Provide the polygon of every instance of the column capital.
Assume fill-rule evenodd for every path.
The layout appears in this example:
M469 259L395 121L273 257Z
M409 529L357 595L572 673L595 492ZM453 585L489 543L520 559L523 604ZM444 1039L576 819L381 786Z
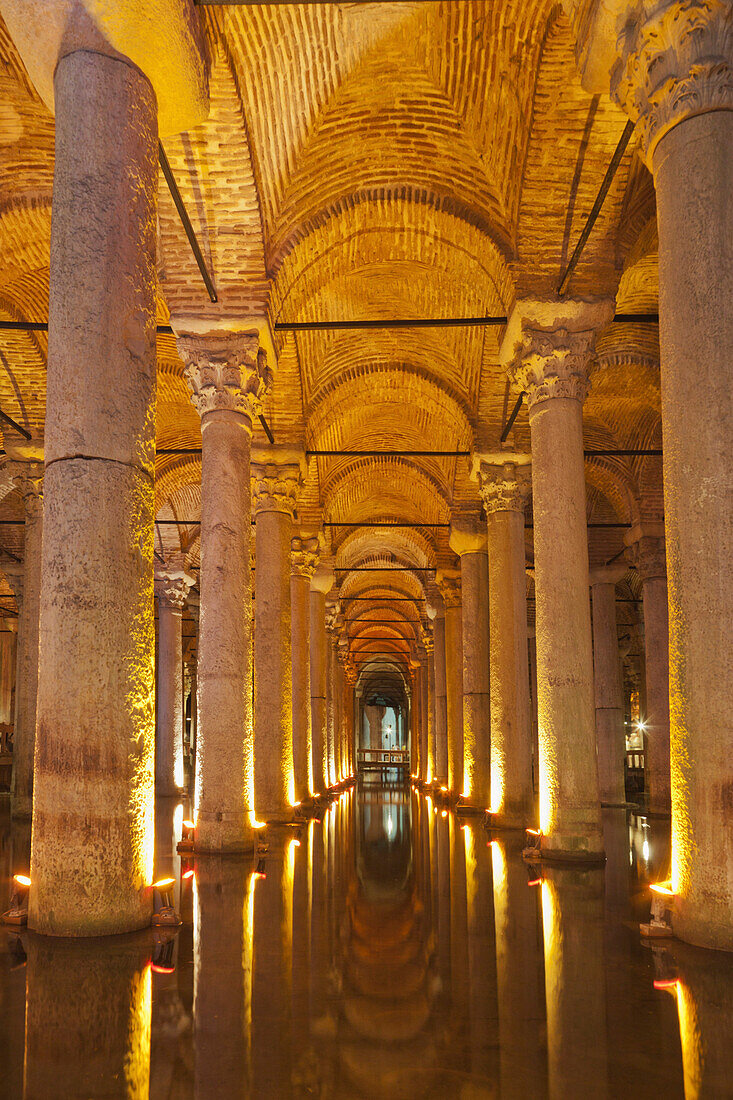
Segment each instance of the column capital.
M554 398L568 398L584 402L589 389L589 372L593 355L596 330L612 320L615 305L611 299L583 300L554 300L522 299L516 303L509 318L500 356L514 389L527 395L527 404L530 411L541 402Z
M591 91L607 91L635 124L648 165L661 138L680 122L696 115L733 107L733 9L727 0L670 0L632 5L626 0L564 0L576 38L576 55L584 86Z
M438 586L446 609L456 608L461 606L461 583L460 572L456 570L440 570L436 575L436 582Z
M471 553L485 552L487 548L487 538L485 526L480 520L478 516L457 516L451 520L449 543L451 549L460 556Z
M513 463L506 463L500 466L481 461L478 469L479 491L484 504L487 517L498 512L513 511L524 514L525 506L531 491L531 476L527 467L518 467Z
M37 518L42 511L44 466L43 462L11 460L6 463L6 470L11 480L14 489L18 491L23 499L26 515L32 519Z
M646 525L638 524L629 531L624 540L627 546L626 557L629 563L637 569L643 581L655 578L666 578L666 545L663 525L659 523L651 523Z
M182 611L190 590L195 583L195 578L185 571L182 557L174 556L164 564L160 564L155 570L154 585L155 592L160 604L167 606L176 611Z
M325 622L326 630L332 634L337 634L341 624L338 621L340 614L340 606L338 602L326 603L325 614Z
M19 611L23 600L25 567L23 562L9 562L3 564L2 571L6 578L13 592Z
M303 453L297 449L267 447L269 448L253 448L251 466L252 510L255 515L264 512L284 512L294 517L298 497L303 486L305 478L305 459Z
M181 334L176 339L178 352L184 364L184 371L192 396L192 401L202 419L208 413L217 411L234 412L245 416L251 423L261 410L261 399L271 387L273 378L271 369L267 365L266 352L260 347L258 333L224 332L215 331L204 334Z
M294 536L291 540L291 575L303 577L312 581L319 564L320 554L320 545L318 537L308 537Z
M596 567L590 570L589 577L589 581L591 588L597 585L606 584L617 584L622 580L628 571L628 564L624 561L620 561L603 566Z
M327 594L333 588L335 581L335 574L333 568L322 561L317 567L311 579L311 591Z

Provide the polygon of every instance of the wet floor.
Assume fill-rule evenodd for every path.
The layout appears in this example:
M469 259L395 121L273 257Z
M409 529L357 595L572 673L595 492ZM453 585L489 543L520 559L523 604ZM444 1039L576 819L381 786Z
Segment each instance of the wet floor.
M185 807L173 803L157 807L156 875L176 877L175 901L184 922L178 933L70 942L0 931L0 1099L128 1097L170 1100L345 1098L482 1100L492 1098L733 1097L733 958L667 941L650 947L639 938L638 921L649 916L648 882L666 877L669 859L669 825L617 810L606 811L606 870L535 869L521 860L521 836L490 836L479 821L443 812L422 795L367 787L344 795L321 818L272 838L260 861L210 857L194 862L174 854ZM29 837L0 812L0 868L4 900L11 873L27 869Z

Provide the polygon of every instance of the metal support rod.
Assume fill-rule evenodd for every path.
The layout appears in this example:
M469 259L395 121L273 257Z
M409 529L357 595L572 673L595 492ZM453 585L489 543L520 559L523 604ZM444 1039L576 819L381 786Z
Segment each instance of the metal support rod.
M634 122L628 120L609 165L583 229L569 262L560 280L557 291L558 295L563 295L568 281L573 273L597 219L634 129Z
M587 523L587 528L604 528L617 529L615 528L624 529L630 528L633 526L631 523L611 522L591 522ZM525 522L525 528L533 529L534 524Z
M262 427L266 434L270 444L274 444L275 440L271 430L263 414L259 414L259 419Z
M355 602L369 602L369 603L390 601L391 602L408 602L412 603L427 602L424 597L415 597L393 596L389 595L385 596L374 596L362 597L354 596L339 596L339 602L344 602L348 601Z
M493 327L507 325L508 316L486 317L428 318L406 318L386 320L380 319L310 321L277 321L274 325L275 332L309 332L430 328L477 327ZM616 314L612 320L616 323L658 323L658 313L649 312L636 314Z
M525 394L524 390L519 396L510 416L504 427L500 437L500 442L503 443L507 440L508 435L512 428L521 408Z
M321 525L325 528L391 528L389 527L400 528L416 529L423 528L450 528L450 523L442 523L396 522L325 522Z
M30 433L7 414L0 410L0 419L12 427L26 440L31 440L32 437Z
M466 450L450 450L446 451L432 450L306 450L306 457L334 457L338 456L359 457L467 457L473 452Z
M339 573L364 572L403 572L407 571L414 572L435 572L437 567L417 567L409 565L400 565L402 566L380 567L375 566L337 567L334 568L334 572Z
M212 303L216 303L218 299L216 291L183 201L178 187L169 164L163 145L159 141L159 162L174 203L189 242L193 254Z

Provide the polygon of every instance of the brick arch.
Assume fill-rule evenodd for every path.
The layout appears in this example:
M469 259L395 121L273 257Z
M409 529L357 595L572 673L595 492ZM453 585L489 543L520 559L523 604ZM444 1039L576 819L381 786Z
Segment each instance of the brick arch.
M322 487L324 502L324 514L332 521L367 521L374 518L375 505L386 518L403 519L414 522L447 522L450 514L450 506L445 490L414 462L403 458L365 458L354 460L337 479Z

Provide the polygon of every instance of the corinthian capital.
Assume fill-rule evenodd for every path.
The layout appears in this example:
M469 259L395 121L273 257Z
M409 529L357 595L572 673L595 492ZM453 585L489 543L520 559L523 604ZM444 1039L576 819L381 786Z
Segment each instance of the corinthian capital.
M632 8L617 40L617 58L610 74L610 94L635 123L648 161L660 139L677 124L693 116L711 111L733 109L733 6L729 0L669 0L665 3L647 1Z
M509 319L501 350L501 360L516 391L526 392L529 411L539 403L555 398L568 398L583 402L589 390L588 375L593 355L596 330L612 319L614 306L611 300L526 300L517 301Z
M320 549L318 537L304 538L296 536L291 539L291 574L312 580L318 566L320 557Z
M301 469L299 464L251 463L252 509L255 514L270 511L284 512L294 516L298 497L303 484Z
M627 548L625 556L628 562L637 569L642 580L666 577L666 545L663 524L646 524L633 527L625 537Z
M245 415L251 422L261 411L261 399L272 385L272 371L268 368L264 349L260 348L258 335L227 332L214 332L203 335L182 335L177 338L177 347L184 364L185 375L192 393L192 402L201 416L214 411L232 411Z
M195 578L188 574L185 570L182 556L173 555L169 560L156 568L154 583L155 593L160 603L164 604L177 611L182 610L189 593L195 582Z
M500 512L509 511L524 513L525 505L531 491L531 480L527 468L518 468L512 463L507 463L501 466L481 462L478 472L480 494L483 501L487 516Z
M42 462L8 461L6 468L14 488L18 490L23 500L27 519L35 519L41 514L43 501L43 486L44 466Z
M436 581L446 609L456 608L461 606L461 583L460 572L451 570L449 571L440 571L436 576Z

